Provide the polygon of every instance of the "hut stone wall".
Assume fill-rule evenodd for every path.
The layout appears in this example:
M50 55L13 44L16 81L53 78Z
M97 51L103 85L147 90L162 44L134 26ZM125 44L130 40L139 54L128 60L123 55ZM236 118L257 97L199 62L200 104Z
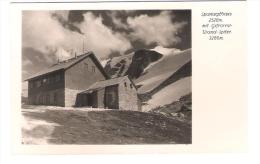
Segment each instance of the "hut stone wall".
M119 109L122 110L129 110L138 111L138 101L137 92L135 88L131 82L128 78L125 78L125 80L119 84Z

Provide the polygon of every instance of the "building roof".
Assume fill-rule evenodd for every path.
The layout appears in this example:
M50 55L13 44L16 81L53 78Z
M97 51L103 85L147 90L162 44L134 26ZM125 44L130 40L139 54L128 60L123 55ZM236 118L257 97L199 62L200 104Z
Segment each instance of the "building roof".
M121 83L124 79L128 78L128 76L124 76L122 77L114 78L106 80L100 81L97 82L93 84L86 90L80 93L80 94L89 93L93 91L94 90L96 90L107 87L107 86L111 86ZM135 84L133 83L131 79L129 79L135 88L136 88Z
M61 70L65 70L71 67L84 59L89 56L92 56L95 63L100 69L100 70L104 75L104 76L108 78L108 76L105 72L102 66L99 61L92 52L88 52L88 53L83 54L76 57L71 58L67 60L57 63L35 74L27 78L25 81L27 81L41 76L49 74L53 72Z

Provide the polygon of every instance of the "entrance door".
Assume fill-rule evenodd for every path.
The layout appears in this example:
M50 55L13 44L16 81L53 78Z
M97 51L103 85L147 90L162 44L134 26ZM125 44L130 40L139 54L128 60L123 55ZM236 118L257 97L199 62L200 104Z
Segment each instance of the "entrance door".
M79 101L81 101L80 105L83 106L91 107L96 108L98 107L97 98L97 93L95 90L94 92L86 94L82 94L81 96L81 100Z
M86 105L90 107L92 107L92 98L91 94L87 94L86 97L87 101L86 99Z
M105 107L111 109L119 109L119 105L118 92L118 85L114 85L116 86L110 86L105 88Z
M95 91L91 94L92 102L92 107L94 108L98 108L98 104L97 91Z
M81 106L91 106L91 96L88 94L84 94L82 95L81 96L81 104L80 102Z

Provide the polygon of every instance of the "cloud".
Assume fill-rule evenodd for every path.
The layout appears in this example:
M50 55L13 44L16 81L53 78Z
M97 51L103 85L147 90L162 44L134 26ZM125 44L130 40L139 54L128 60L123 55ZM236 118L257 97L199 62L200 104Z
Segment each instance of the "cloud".
M54 19L58 19L57 20L63 27L68 29L72 31L79 32L77 33L83 34L79 28L78 28L72 23L68 20L69 12L70 11L55 11L51 12L53 14L51 14Z
M53 56L57 58L63 58L63 53L58 53L57 49L62 49L66 51L72 48L77 47L79 38L81 34L69 30L64 28L57 20L52 17L52 12L46 11L23 11L22 32L23 35L22 40L23 47L30 47L41 52L41 53L45 54L44 57L46 61L52 60Z
M33 65L32 61L30 60L25 60L23 61L23 65L24 67L28 66Z
M23 12L22 31L23 35L22 40L23 38L22 43L24 47L32 47L36 48L42 52L46 52L48 47L59 44L64 38L63 30L61 26L60 26L58 22L52 19L49 12L41 11L25 11Z
M119 15L119 11L112 11L110 12L109 13L110 18L111 16L112 21L114 24L116 28L127 29L128 29L128 28L127 24L123 23L121 18L119 18L118 13Z
M41 53L45 54L45 60L53 60L52 55L60 59L65 59L71 56L74 56L74 53L82 54L83 40L85 40L85 50L89 50L94 51L98 58L104 58L108 57L111 52L117 51L123 53L131 47L131 43L126 39L125 35L117 32L113 31L102 23L102 17L96 17L90 12L84 13L84 21L80 23L75 23L73 24L68 22L68 13L65 11L23 11L22 31L23 35L22 40L23 47L30 47L41 52ZM79 29L77 30L73 30L72 27ZM70 53L73 48L74 52Z
M145 14L140 15L135 17L128 17L127 20L129 27L134 31L130 33L130 35L131 39L135 40L139 40L143 41L147 45L151 44L152 43L157 43L158 45L165 46L165 47L173 45L178 43L182 40L178 37L178 32L188 23L186 22L177 22L173 23L172 20L172 15L169 11L164 11L165 12L161 12L159 15L153 16L149 16Z
M43 69L53 64L54 64L55 60L55 56L53 55L44 54L41 52L33 48L24 47L23 49L22 47L22 80L26 79L27 78L31 75L42 70ZM46 56L47 56L51 59L50 60L46 60Z
M85 35L86 48L89 50L93 51L97 54L99 54L100 58L104 58L108 56L111 53L117 51L115 52L119 52L122 54L131 48L131 44L128 39L127 40L126 34L113 31L112 29L106 26L102 23L103 19L101 16L96 17L95 15L90 12L88 12L84 14L84 21L77 25Z

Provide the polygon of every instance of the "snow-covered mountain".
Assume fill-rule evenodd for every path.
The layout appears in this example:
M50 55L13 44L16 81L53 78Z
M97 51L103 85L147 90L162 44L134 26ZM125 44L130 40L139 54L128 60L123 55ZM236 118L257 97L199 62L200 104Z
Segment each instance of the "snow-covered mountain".
M153 63L146 68L141 76L136 79L135 78L135 82L139 87L138 92L141 94L145 93L150 92L154 89L160 84L162 83L170 77L175 73L183 66L191 61L191 53L190 49L188 50L182 51L176 54L169 55L165 55L159 60L154 63Z
M181 97L187 94L191 93L191 49L184 50L182 51L178 49L172 48L165 48L158 46L150 50L146 49L142 49L127 55L122 56L113 58L108 61L104 69L113 77L128 75L134 81L138 88L138 92L144 104L145 108L150 109L158 106L162 106L170 103L177 100Z

